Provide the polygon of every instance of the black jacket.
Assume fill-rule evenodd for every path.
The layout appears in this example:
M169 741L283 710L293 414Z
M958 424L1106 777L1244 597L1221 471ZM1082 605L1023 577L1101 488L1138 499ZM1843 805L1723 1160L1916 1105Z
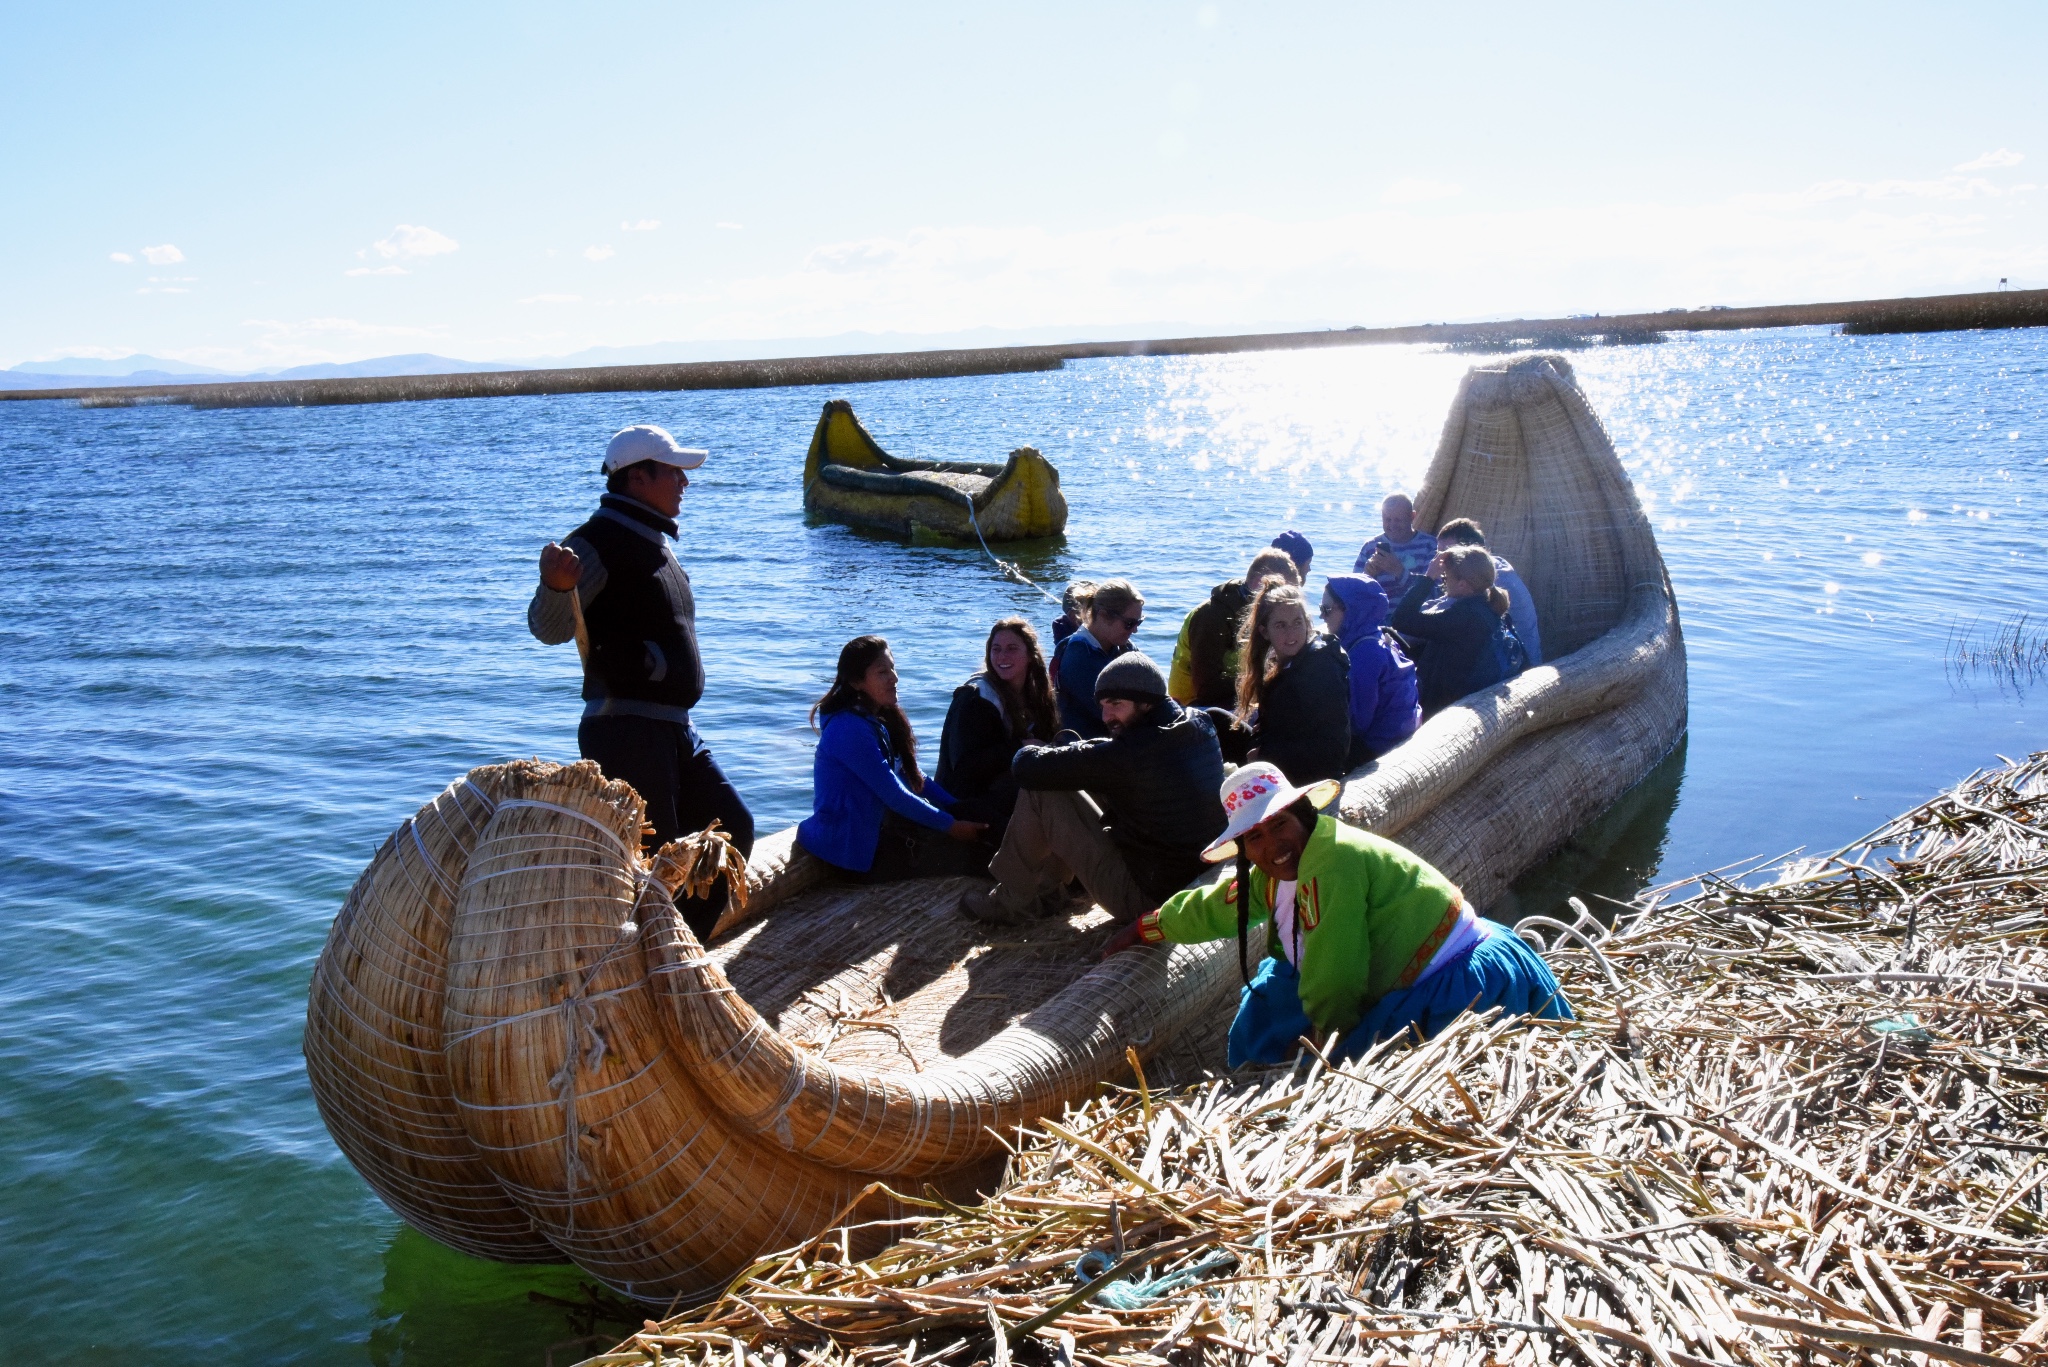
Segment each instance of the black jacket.
M1350 743L1349 690L1349 660L1341 645L1327 635L1318 633L1275 676L1258 708L1252 739L1261 761L1276 764L1292 784L1299 785L1345 776Z
M1223 761L1214 727L1207 713L1164 699L1149 716L1120 735L1053 747L1028 746L1018 752L1011 769L1021 789L1086 791L1105 811L1110 836L1124 856L1137 883L1147 894L1164 900L1204 870L1199 854L1227 825L1219 794L1223 778Z
M703 692L704 676L695 632L694 599L689 579L665 540L677 534L676 524L616 495L605 494L598 512L572 534L595 548L607 574L604 588L584 611L591 649L585 668L584 699L623 698L687 709L697 706Z
M1195 705L1203 707L1232 707L1235 703L1238 678L1230 657L1237 651L1240 629L1251 600L1240 579L1214 586L1207 601L1192 611L1188 634L1190 670L1194 679Z
M998 705L983 691L984 675L977 674L955 689L944 724L935 776L940 786L954 797L973 804L973 819L989 819L998 825L1005 824L1015 804L1017 787L1010 768L1020 744L1013 740Z
M1441 600L1424 605L1438 589L1434 581L1419 575L1395 610L1389 624L1404 637L1422 647L1414 652L1420 705L1427 716L1471 693L1498 683L1503 675L1493 649L1494 637L1501 627L1501 618L1493 612L1483 595Z

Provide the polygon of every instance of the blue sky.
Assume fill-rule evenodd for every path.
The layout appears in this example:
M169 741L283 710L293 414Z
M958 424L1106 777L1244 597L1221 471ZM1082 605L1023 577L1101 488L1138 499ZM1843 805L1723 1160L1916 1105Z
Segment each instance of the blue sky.
M2048 108L2037 64L2048 43L2048 5L1136 4L1031 5L121 6L3 2L0 33L0 362L138 351L238 369L419 351L487 360L664 341L968 329L1368 323L1871 296L2048 283Z

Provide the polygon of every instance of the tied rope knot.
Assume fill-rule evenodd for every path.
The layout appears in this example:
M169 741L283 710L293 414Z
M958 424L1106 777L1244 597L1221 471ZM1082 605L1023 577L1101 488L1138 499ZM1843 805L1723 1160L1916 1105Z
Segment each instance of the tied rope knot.
M613 943L591 967L573 979L569 991L557 1006L563 1017L563 1062L548 1081L562 1108L567 1236L574 1237L578 1191L589 1171L582 1157L582 1143L588 1135L577 1114L578 1079L582 1074L599 1072L608 1054L608 1041L599 1024L595 999L588 995L599 973L627 946L638 941L642 907L651 889L658 889L665 898L668 890L651 868L633 872L637 889L630 918L623 922Z

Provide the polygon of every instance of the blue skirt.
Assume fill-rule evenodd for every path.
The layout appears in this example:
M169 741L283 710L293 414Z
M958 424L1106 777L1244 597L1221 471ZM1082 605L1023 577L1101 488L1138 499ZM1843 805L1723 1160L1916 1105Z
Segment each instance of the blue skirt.
M1565 1020L1576 1019L1547 963L1518 937L1503 928L1481 920L1481 939L1416 985L1388 992L1369 1007L1359 1024L1341 1040L1335 1057L1343 1061L1361 1056L1376 1043L1414 1028L1427 1040L1467 1011L1484 1012L1499 1006L1506 1014ZM1248 1062L1275 1064L1291 1059L1302 1037L1317 1035L1298 998L1299 972L1281 956L1264 959L1252 982L1242 989L1240 1005L1229 1034L1228 1064L1232 1069Z

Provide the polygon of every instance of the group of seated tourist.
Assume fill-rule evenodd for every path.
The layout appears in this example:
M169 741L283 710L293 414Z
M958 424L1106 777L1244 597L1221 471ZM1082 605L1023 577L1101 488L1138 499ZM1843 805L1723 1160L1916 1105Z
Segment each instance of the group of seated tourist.
M1122 578L1068 586L1049 662L1030 622L1007 616L988 631L981 667L952 693L933 777L923 775L887 641L862 635L844 646L832 684L815 708L814 812L797 829L801 847L856 882L973 874L991 881L962 895L960 911L987 926L1019 927L1093 903L1121 925L1104 951L1238 936L1246 985L1230 1044L1231 1063L1283 1061L1302 1037L1340 1036L1343 1057L1411 1029L1427 1037L1468 1008L1569 1018L1570 1012L1539 955L1476 913L1443 874L1401 847L1331 815L1344 776L1409 739L1426 716L1541 659L1533 601L1511 565L1487 549L1481 528L1463 518L1429 532L1415 528L1413 502L1397 493L1382 504L1382 534L1360 550L1352 573L1327 576L1314 625L1304 589L1314 550L1300 532L1286 531L1185 616L1166 671L1131 644L1144 619L1144 596ZM1208 865L1232 858L1236 877L1189 889ZM1244 955L1253 925L1267 927L1257 972Z

